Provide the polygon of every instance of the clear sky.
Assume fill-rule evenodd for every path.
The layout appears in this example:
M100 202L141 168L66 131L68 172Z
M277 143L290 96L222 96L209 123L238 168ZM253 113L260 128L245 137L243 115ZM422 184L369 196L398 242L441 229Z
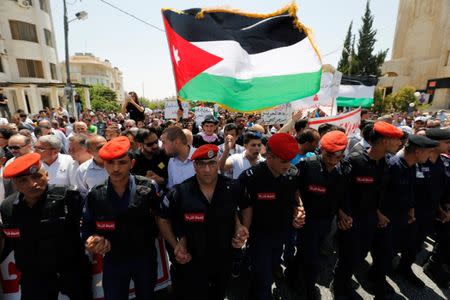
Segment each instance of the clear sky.
M140 95L144 94L146 98L153 99L175 95L175 89L168 49L165 34L116 10L99 0L67 0L70 20L78 12L83 10L88 12L89 16L87 20L70 22L69 43L71 56L76 52L89 52L103 59L108 59L123 72L125 91L135 91ZM312 29L323 62L336 66L341 54L343 42L350 22L354 21L353 32L357 35L357 31L361 25L361 20L367 0L297 0L299 20ZM183 0L105 0L162 29L163 27L160 9L168 7L181 10L196 7L206 7L227 6L251 12L268 13L283 7L289 2L278 0L197 0L189 1ZM375 50L392 49L399 0L371 0L371 9L374 16L374 27L377 31ZM53 19L55 28L59 60L64 61L63 0L51 0Z

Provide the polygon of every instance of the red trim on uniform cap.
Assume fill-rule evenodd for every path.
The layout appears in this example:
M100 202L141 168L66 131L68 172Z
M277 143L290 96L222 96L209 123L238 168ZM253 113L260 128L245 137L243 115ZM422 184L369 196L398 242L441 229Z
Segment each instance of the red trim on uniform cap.
M122 157L127 154L131 146L130 140L126 137L125 136L122 136L114 138L105 144L99 151L99 156L104 160L111 160Z
M327 133L322 137L320 141L320 145L321 149L327 152L331 153L335 153L341 151L342 151L347 147L348 141L347 135L343 132L341 131L335 130Z
M3 172L3 178L11 178L19 176L28 175L36 172L40 167L40 163L41 155L38 153L30 153L22 156L18 157L12 162L7 166L5 168Z
M403 131L393 125L383 121L378 121L374 123L374 128L373 126L374 131L386 137L396 138L400 138L404 135Z
M206 144L201 146L195 150L191 157L191 160L195 160L210 159L216 156L218 152L219 148L216 145L212 144Z
M276 133L269 138L268 143L269 148L271 153L283 160L291 160L298 154L299 148L298 144L295 138L290 135L286 133Z

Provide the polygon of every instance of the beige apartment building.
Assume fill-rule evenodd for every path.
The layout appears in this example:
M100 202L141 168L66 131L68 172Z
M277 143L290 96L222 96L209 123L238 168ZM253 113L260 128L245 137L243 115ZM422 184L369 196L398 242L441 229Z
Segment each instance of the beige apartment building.
M99 84L109 88L117 93L117 101L124 102L124 93L122 72L117 67L113 67L109 60L103 60L90 53L75 53L75 55L70 57L69 61L70 63L70 70L71 82L86 85L92 85ZM65 64L64 62L60 64L60 68L64 82L66 79Z
M11 114L20 108L29 113L36 113L45 107L58 107L63 94L60 71L57 66L58 61L52 17L49 0L0 0L0 86L8 99Z
M450 109L450 0L400 0L399 4L396 28L392 51L392 56L390 60L385 62L382 67L383 76L379 81L378 86L384 89L386 94L396 91L406 85L414 86L419 91L430 94L431 109L442 108Z

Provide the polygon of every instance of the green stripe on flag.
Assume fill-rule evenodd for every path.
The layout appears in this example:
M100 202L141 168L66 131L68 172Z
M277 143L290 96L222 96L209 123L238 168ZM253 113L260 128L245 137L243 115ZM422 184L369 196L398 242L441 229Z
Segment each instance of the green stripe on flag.
M222 76L213 75L206 73L202 73L190 80L179 92L179 96L185 100L194 101L205 101L218 103L239 111L254 111L272 107L281 104L307 97L315 94L319 91L322 69L316 72L266 77L259 77L245 80Z
M370 108L373 104L375 99L371 98L351 98L343 97L339 97L335 99L337 100L337 106L342 107L357 107Z

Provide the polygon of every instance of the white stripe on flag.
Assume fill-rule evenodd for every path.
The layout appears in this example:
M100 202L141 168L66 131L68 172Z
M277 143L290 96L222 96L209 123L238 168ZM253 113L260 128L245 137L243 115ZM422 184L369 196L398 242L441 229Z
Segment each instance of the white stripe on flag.
M240 79L249 79L257 77L265 77L286 75L313 72L318 71L321 67L321 63L308 38L306 38L301 41L293 45L274 49L260 53L249 55L237 42L233 41L195 42L194 45L206 51L225 59L204 72L213 75L230 77Z
M374 96L375 86L355 85L342 85L341 83L337 97L354 98L373 98Z

